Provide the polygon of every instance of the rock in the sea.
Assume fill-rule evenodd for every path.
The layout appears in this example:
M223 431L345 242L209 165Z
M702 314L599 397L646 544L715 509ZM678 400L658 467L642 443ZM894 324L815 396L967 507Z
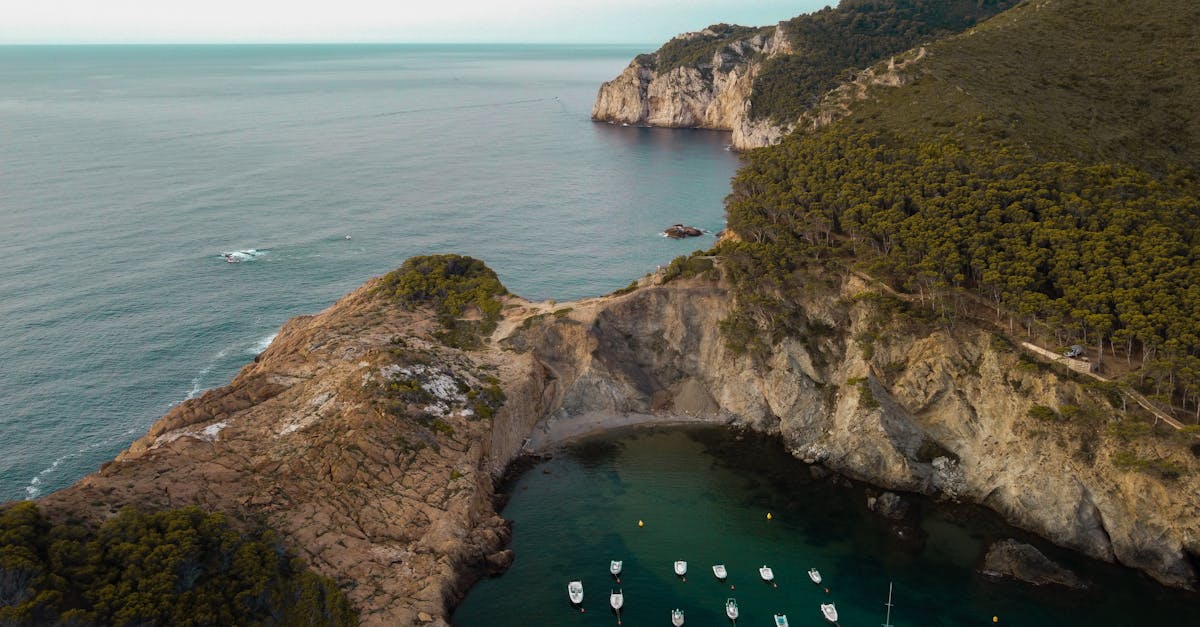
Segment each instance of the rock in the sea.
M884 492L881 496L868 498L868 508L886 518L897 521L905 519L910 514L910 503L895 493L889 492Z
M671 238L679 239L687 237L693 237L702 235L703 233L700 229L690 226L686 226L682 224L676 224L664 230L664 234Z
M1055 563L1034 547L1011 539L995 542L989 549L984 561L982 572L987 575L1001 577L1005 576L1036 585L1057 584L1078 589L1086 588L1087 584L1075 573Z

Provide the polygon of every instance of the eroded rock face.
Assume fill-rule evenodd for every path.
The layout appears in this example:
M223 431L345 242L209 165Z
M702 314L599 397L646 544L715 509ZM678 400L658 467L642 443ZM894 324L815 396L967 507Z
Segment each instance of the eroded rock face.
M752 119L750 99L754 83L766 60L773 56L791 53L794 49L781 23L765 32L731 42L697 65L677 67L659 73L656 55L643 55L632 61L620 75L600 87L592 112L593 120L629 125L644 125L674 128L701 128L732 131L731 146L736 150L746 150L775 144L795 129L816 130L848 115L854 102L867 98L870 90L882 87L899 87L914 80L918 62L925 58L925 49L921 48L896 55L883 62L857 72L854 78L827 94L818 105L795 120L785 123L768 119ZM698 33L687 33L679 37L693 37Z
M761 67L760 55L770 56L790 51L790 45L780 26L749 37L732 41L699 65L677 67L661 73L657 71L655 55L644 55L635 60L617 77L601 86L591 114L594 120L621 124L657 126L675 128L700 128L724 130L744 129L733 139L736 150L777 142L784 132L766 123L751 126L747 120L750 94L754 79ZM689 37L697 34L687 33L679 37Z
M541 376L532 360L450 350L431 341L429 316L400 310L370 295L370 284L319 315L290 320L266 352L242 370L230 384L176 407L115 460L73 486L43 499L49 514L101 520L128 504L153 509L196 504L228 514L238 524L263 523L281 532L288 545L322 574L337 580L367 625L446 625L447 609L459 600L475 577L505 569L511 560L509 524L497 515L492 504L497 452L502 467L530 429L513 410L537 416L539 399L527 396L530 389L540 390ZM491 373L516 386L505 389L511 402L489 421L474 416L456 384L474 386ZM421 419L390 410L382 389L400 379L421 384ZM408 357L399 357L395 338L402 338Z
M1087 584L1075 573L1053 562L1033 546L1010 539L994 543L989 549L986 555L982 572L988 575L1000 577L1008 577L1036 585L1055 584L1077 589L1086 588Z
M1118 441L1102 425L1047 425L1028 415L1033 405L1090 407L1102 422L1117 417L1099 393L1054 372L1019 367L1019 354L983 331L962 324L956 330L879 327L867 299L857 298L874 289L856 276L825 287L815 286L804 308L807 317L837 331L831 335L786 339L761 363L726 350L716 323L729 313L729 296L721 286L697 280L647 288L576 311L572 324L552 324L521 341L541 362L554 365L558 395L556 422L600 412L651 412L669 406L685 382L706 390L717 414L730 421L781 435L795 456L886 489L921 493L988 506L1013 524L1091 556L1141 569L1167 585L1193 587L1197 578L1187 556L1200 554L1200 467L1181 444L1162 441L1140 444ZM1169 480L1113 466L1116 451L1150 446L1189 468L1182 479ZM857 337L878 337L868 355Z
M236 522L274 526L315 569L339 582L368 625L446 624L448 613L477 576L504 568L514 555L504 552L510 531L493 506L493 484L535 430L615 414L717 419L780 435L796 457L888 490L917 492L986 505L1014 524L1068 548L1138 568L1169 585L1192 586L1196 577L1188 555L1200 555L1200 466L1181 443L1153 441L1155 455L1171 455L1186 471L1174 482L1113 466L1112 454L1142 445L1118 441L1101 427L1090 434L1086 453L1075 425L1041 423L1027 415L1032 405L1098 407L1097 392L1056 373L1018 367L1018 354L965 323L952 330L879 320L867 295L876 288L854 276L815 278L799 308L825 332L784 340L761 360L729 351L717 325L731 311L730 294L722 284L693 277L658 286L653 277L632 293L557 305L510 299L492 340L482 350L466 352L445 348L432 339L432 316L399 309L371 295L371 283L320 314L291 320L270 347L226 386L176 407L113 463L42 501L51 515L103 520L128 503L154 509L194 504L225 512ZM457 381L469 389L489 377L499 379L507 399L490 419L466 410ZM425 389L419 414L395 413L387 383L401 390Z

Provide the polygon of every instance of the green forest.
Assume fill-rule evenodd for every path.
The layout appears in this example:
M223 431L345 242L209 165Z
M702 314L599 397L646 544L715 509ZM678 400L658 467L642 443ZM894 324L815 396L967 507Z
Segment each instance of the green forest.
M768 59L753 85L750 112L753 119L769 119L781 124L793 123L802 113L817 104L824 94L862 69L888 57L923 43L965 30L980 21L1017 4L1019 0L844 0L835 8L827 7L817 12L798 16L782 24L793 50L792 54L778 55Z
M221 513L206 513L195 507L147 514L128 507L96 529L77 524L48 522L34 502L15 503L0 511L0 625L129 626L137 625L206 626L246 625L317 626L358 624L358 617L334 582L310 571L302 560L289 554L271 530L245 535L233 531Z
M980 26L975 34L935 43L915 83L900 89L883 88L846 119L818 132L791 136L777 146L750 152L728 199L728 226L744 241L721 248L739 305L724 327L734 347L750 351L765 340L813 331L796 306L803 275L815 266L859 267L918 298L937 319L953 321L973 303L985 303L1001 323L1050 334L1057 343L1091 345L1094 360L1118 360L1136 371L1133 382L1143 390L1200 416L1200 181L1196 169L1200 132L1196 87L1183 81L1200 61L1200 42L1190 31L1200 18L1200 8L1186 0L1161 0L1134 12L1117 0L1066 0L1037 8L1025 4ZM1120 59L1120 64L1082 64L1081 59Z

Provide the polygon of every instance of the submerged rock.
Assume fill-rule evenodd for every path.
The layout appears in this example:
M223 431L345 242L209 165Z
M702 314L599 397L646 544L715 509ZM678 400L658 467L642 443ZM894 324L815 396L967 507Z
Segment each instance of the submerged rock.
M1086 588L1087 584L1075 573L1055 563L1033 546L1009 538L995 543L990 547L984 561L982 573L990 576L1011 578L1036 585L1057 584L1076 589Z

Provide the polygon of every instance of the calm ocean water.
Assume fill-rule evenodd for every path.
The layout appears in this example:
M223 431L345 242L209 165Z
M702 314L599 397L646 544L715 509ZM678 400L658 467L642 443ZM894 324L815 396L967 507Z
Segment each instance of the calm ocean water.
M0 283L0 501L35 496L68 485L118 453L174 404L229 380L291 316L319 311L347 292L416 254L459 252L486 260L511 290L529 298L562 300L605 293L712 240L676 242L658 236L663 227L681 221L716 231L722 227L722 201L737 164L725 134L613 127L589 121L597 85L618 73L639 48L527 46L149 46L141 47L0 47L0 229L9 245ZM250 262L228 265L218 253L253 248L267 252Z
M705 428L607 436L578 445L523 474L509 488L511 498L503 514L513 522L515 562L505 575L478 583L452 617L455 627L503 627L529 625L616 627L616 618L608 606L609 590L620 587L624 592L623 625L630 627L670 624L670 609L681 608L691 626L730 626L723 612L726 598L736 598L741 612L737 625L766 627L776 612L788 615L790 626L826 626L818 605L834 601L842 627L873 627L884 623L889 581L894 583L894 627L951 627L995 625L1014 627L1135 627L1196 625L1200 601L1194 594L1168 590L1131 571L1066 553L1004 525L994 514L972 507L951 507L915 499L924 543L897 542L888 524L867 509L864 488L813 478L805 465L788 454L776 439L752 435L736 438L724 429ZM1093 588L1079 591L993 580L977 573L982 556L992 541L1009 537L1035 542L1051 557L1085 575ZM566 585L575 578L584 584L584 614L570 606ZM778 589L761 582L757 568L765 563L773 569ZM612 558L625 561L620 585L607 572ZM715 579L710 566L725 563L730 577L724 585ZM688 561L686 583L672 573L675 560ZM810 582L806 570L815 567L823 574L822 587Z

